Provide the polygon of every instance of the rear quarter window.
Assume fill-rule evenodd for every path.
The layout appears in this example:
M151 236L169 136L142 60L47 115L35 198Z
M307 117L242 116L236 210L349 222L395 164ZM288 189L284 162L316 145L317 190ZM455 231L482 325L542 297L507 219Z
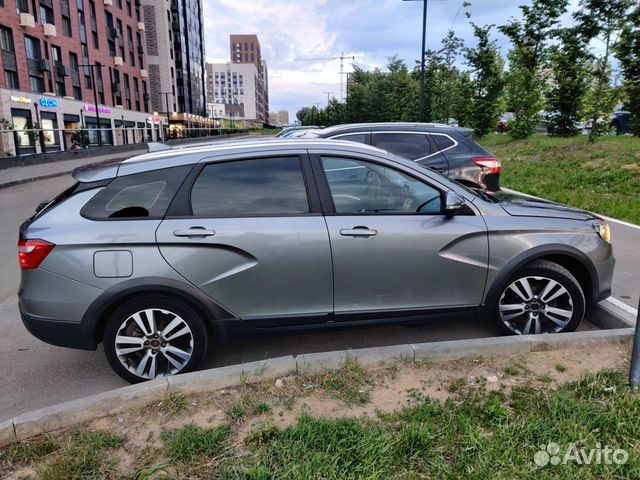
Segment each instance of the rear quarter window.
M432 134L431 136L435 143L438 151L442 151L451 147L455 145L455 142L449 137L445 135Z
M126 218L149 219L158 219L164 216L169 205L183 180L192 167L188 165L117 177L85 205L81 211L83 217L95 220L120 219Z

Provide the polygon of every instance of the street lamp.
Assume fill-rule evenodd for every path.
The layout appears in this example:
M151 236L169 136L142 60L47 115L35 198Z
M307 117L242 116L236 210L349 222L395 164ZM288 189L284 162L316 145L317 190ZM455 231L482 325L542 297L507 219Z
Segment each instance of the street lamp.
M101 129L99 113L99 107L96 84L94 68L101 68L104 66L96 63L94 64L86 64L78 65L78 67L83 67L91 69L91 76L92 88L94 96L95 111L96 115L96 120L98 128L98 146L101 147L102 143Z
M425 59L426 37L427 8L427 0L402 0L405 1L422 1L423 3L422 37L421 60L421 65L420 84L421 88L420 93L420 122L425 122Z

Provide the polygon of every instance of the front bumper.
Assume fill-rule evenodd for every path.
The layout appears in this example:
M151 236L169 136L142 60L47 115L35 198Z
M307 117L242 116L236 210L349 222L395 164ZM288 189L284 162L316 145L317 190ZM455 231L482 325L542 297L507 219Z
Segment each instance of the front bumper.
M31 316L24 313L20 307L20 312L23 324L32 335L45 342L53 345L70 348L88 350L96 350L96 345L92 332L87 329L82 323L63 321Z

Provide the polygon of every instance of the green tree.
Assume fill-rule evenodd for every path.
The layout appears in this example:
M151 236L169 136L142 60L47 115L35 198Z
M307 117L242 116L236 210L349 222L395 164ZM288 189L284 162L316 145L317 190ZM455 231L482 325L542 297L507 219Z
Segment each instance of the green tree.
M311 109L308 107L303 107L296 113L296 117L302 126L303 125L310 125L311 123Z
M631 124L632 132L635 136L640 136L640 4L631 13L628 17L627 22L622 29L619 42L616 48L616 55L619 61L624 78L624 88L627 99L626 107L632 114Z
M587 39L574 28L558 29L557 36L559 43L550 48L549 66L553 76L550 89L547 94L547 125L549 134L555 136L573 136L579 134L578 123L582 115L584 98L589 86L589 80L592 58L587 49Z
M534 0L530 6L521 6L522 20L511 19L508 24L500 26L499 30L508 37L513 46L508 55L510 69L507 78L507 91L511 105L515 115L515 119L511 127L512 136L516 138L525 138L532 134L539 119L539 112L543 105L543 97L545 81L543 70L547 56L547 43L551 32L558 23L561 15L566 11L568 0Z
M589 141L594 142L596 137L604 130L599 126L606 125L608 117L611 112L610 107L613 103L610 98L612 92L610 84L611 80L610 56L617 45L617 39L626 22L626 16L633 0L580 0L579 7L574 16L577 23L577 27L588 39L596 38L602 41L604 45L604 52L596 60L596 78L594 86L594 91L591 97L593 103L590 104L590 126Z
M475 48L466 48L465 53L466 64L471 68L471 106L469 114L470 126L474 128L474 133L481 138L495 128L500 112L500 97L504 88L504 76L503 71L504 63L499 53L495 40L490 40L490 32L494 25L481 27L473 23L474 35L477 39L477 44Z

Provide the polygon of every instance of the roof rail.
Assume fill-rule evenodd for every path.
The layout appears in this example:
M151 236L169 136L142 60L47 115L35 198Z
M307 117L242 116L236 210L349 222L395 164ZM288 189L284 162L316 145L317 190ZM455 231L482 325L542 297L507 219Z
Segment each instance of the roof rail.
M149 153L156 152L171 150L173 148L172 147L166 144L158 142L149 142L147 145Z

